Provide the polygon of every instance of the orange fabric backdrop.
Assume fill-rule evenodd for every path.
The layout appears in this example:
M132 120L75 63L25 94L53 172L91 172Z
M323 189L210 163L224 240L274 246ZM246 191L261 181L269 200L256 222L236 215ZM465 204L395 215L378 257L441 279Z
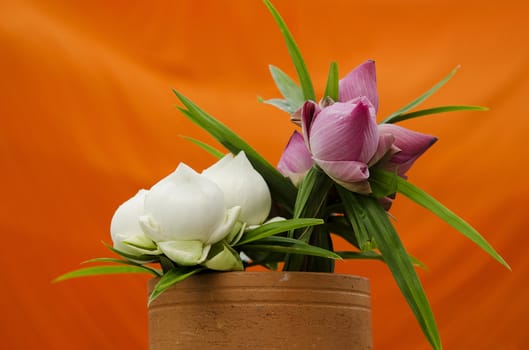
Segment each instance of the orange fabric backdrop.
M1 78L0 83L0 126L1 182L4 195L1 206L0 303L1 319L0 336L4 349L147 349L145 275L91 278L50 285L51 280L89 258L108 255L100 240L109 241L109 221L116 207L142 187L149 187L183 161L200 171L214 159L177 135L189 135L211 143L211 139L177 112L170 88L176 87L245 138L275 164L293 128L285 114L257 102L256 96L274 97L278 96L266 67L270 63L294 73L277 27L261 2L244 0L131 2L94 0L89 2L5 0L0 5ZM419 272L435 313L445 349L528 349L527 316L529 312L529 262L525 247L528 222L527 156L523 150L529 129L527 106L529 91L529 7L516 0L469 1L441 0L308 1L276 0L276 5L285 17L303 52L320 95L323 89L329 62L336 59L343 74L368 58L376 58L382 117L392 112L426 90L459 63L462 68L454 79L423 106L430 107L443 104L476 104L490 106L491 112L452 113L404 123L407 127L439 136L440 141L419 161L409 175L411 180L467 219L486 236L511 265L514 272L508 272L468 241L429 213L401 198L391 211L398 218L397 227L408 249L430 268ZM365 275L371 278L375 349L424 349L428 346L386 267L380 263L351 261L338 264L338 271Z

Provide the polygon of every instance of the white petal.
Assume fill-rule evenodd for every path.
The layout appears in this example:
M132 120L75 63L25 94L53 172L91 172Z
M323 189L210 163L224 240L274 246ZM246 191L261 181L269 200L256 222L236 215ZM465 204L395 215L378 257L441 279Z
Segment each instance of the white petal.
M222 190L224 194L226 208L237 206L241 206L241 215L240 220L250 224L260 224L266 219L270 211L271 205L271 197L270 192L266 183L262 176L254 169L243 151L236 156L229 154L207 169L202 174L217 184Z
M170 241L157 243L160 249L169 259L182 266L193 266L202 263L206 258L211 247L210 245L204 245L202 241Z
M148 231L149 237L156 242L189 240L209 241L212 234L218 231L218 227L224 224L224 219L226 210L224 206L224 196L221 190L214 182L199 174L185 164L180 164L176 171L152 187L145 199L145 213L147 217L143 219L142 224Z
M245 270L241 260L239 254L223 241L213 246L208 256L208 258L202 265L210 269L220 271L233 271L235 270L240 271Z

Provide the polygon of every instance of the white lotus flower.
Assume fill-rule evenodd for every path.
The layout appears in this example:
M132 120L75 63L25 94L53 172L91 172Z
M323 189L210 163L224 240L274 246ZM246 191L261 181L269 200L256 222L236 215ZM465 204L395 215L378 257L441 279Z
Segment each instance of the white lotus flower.
M145 196L149 191L142 189L134 196L119 206L111 220L110 230L114 248L122 252L133 255L152 254L158 254L157 247L153 241L146 237L139 223L139 218L144 212L144 204Z
M216 163L202 172L204 176L213 181L221 188L224 193L226 208L237 206L241 206L241 212L239 220L251 225L261 224L268 216L271 208L271 195L268 187L262 176L254 169L242 150L235 158L232 154L228 154Z
M140 223L146 235L156 243L162 252L179 265L190 266L200 264L205 261L212 244L219 242L230 233L240 214L240 207L236 206L226 207L223 192L214 182L196 172L185 164L181 163L174 172L153 186L145 198L144 214L140 218Z

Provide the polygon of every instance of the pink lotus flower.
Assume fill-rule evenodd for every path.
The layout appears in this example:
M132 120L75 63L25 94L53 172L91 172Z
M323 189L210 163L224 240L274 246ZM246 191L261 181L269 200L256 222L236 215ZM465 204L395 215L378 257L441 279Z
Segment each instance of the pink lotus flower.
M383 169L393 171L404 177L414 161L436 141L435 137L419 133L391 124L376 125L376 116L378 105L378 95L376 87L375 65L374 61L369 60L356 68L339 82L339 102L323 105L310 101L306 101L300 111L303 140L302 144L300 134L295 131L286 147L278 166L280 172L291 179L297 185L314 162L333 180L351 191L366 194L371 192L369 181L369 168L374 165Z

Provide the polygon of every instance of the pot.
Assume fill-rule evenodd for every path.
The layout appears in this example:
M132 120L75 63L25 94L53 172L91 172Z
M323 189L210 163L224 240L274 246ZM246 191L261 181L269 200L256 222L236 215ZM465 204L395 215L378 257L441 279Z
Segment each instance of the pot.
M330 273L292 272L216 272L195 275L171 287L150 304L148 312L150 350L195 349L354 349L359 350L372 349L372 332L369 281L363 277ZM153 288L158 279L149 280L149 293Z

